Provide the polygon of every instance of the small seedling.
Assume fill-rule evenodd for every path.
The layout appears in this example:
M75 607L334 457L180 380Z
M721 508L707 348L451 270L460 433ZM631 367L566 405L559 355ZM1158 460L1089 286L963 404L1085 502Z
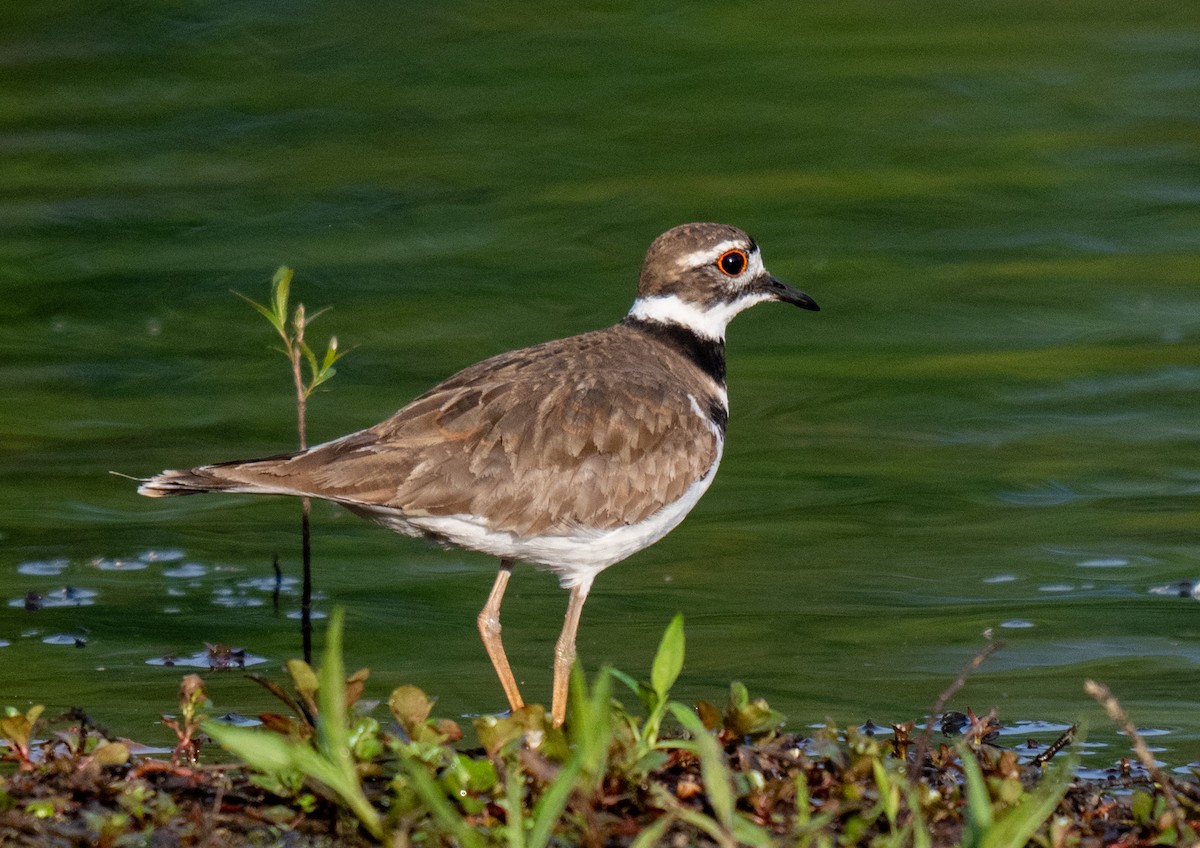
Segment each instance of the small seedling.
M0 720L0 737L9 750L4 759L16 760L21 771L31 771L34 766L31 749L33 736L39 719L45 707L41 705L34 705L25 714L11 707L6 708L4 716Z
M305 338L307 327L328 309L322 309L309 317L302 302L289 314L289 296L294 273L290 267L282 266L274 274L269 305L262 304L238 292L233 292L247 302L271 324L283 342L281 352L289 362L296 397L298 441L301 450L307 449L307 401L316 388L336 375L335 363L346 354L338 350L337 336L331 336L322 357L318 357ZM311 500L306 497L301 499L302 576L301 625L304 661L312 661L311 634L311 613L312 591L310 527ZM308 365L308 377L304 373L303 364Z
M165 715L161 717L162 723L173 731L177 737L178 743L172 754L172 764L179 765L181 759L191 765L196 765L199 755L199 743L197 739L201 723L207 718L201 711L209 702L204 689L203 681L198 675L190 674L184 677L181 683L179 694L180 717L176 718Z
M233 292L248 303L267 320L279 335L283 343L282 353L290 363L297 402L297 424L301 449L307 448L306 421L306 402L316 388L336 375L335 363L346 354L338 351L337 336L331 336L323 356L319 358L306 341L305 336L308 326L329 308L324 308L308 317L303 303L298 304L289 317L289 299L294 270L282 265L273 276L269 307L238 292ZM303 364L307 364L309 373L307 379L303 372Z

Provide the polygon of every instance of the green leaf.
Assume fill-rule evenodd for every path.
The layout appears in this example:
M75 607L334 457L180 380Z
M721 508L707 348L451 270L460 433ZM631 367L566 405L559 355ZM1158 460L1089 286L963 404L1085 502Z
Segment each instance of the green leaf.
M270 309L245 295L235 290L231 290L231 292L248 303L265 318L275 329L284 340L286 344L289 341L284 324Z
M130 758L130 752L127 746L120 742L103 742L92 753L93 761L101 766L111 766L122 765L128 762Z
M511 765L506 771L504 804L507 815L506 831L508 848L526 848L525 841L526 820L524 809L524 772L519 768Z
M1054 812L1069 787L1071 778L1077 764L1077 757L1072 757L1054 771L1044 775L1036 788L1025 795L1019 804L1006 812L997 820L981 843L982 848L1006 848L1026 845L1034 833Z
M1134 791L1130 803L1131 811L1134 822L1142 826L1147 826L1151 823L1153 816L1153 800L1150 794L1140 789Z
M313 700L319 689L318 677L309 664L299 659L289 659L286 664L287 671L298 694L305 700Z
M326 633L326 643L322 658L322 665L318 675L318 701L320 712L317 723L318 748L332 761L353 771L354 767L350 756L344 692L345 678L342 647L342 639L344 620L344 608L338 607L333 610Z
M272 282L272 304L277 325L282 328L286 324L288 304L290 289L294 274L293 269L286 266L280 266L274 274Z
M207 722L202 726L209 735L253 767L277 778L286 786L290 781L286 778L297 770L310 780L325 788L353 812L374 838L382 839L384 833L382 817L365 796L351 752L345 701L345 675L342 657L342 637L344 610L338 606L332 613L326 635L326 643L321 670L317 676L317 696L319 705L315 751L307 740L299 740L264 731L233 727ZM294 678L307 688L312 686L311 667L294 660L288 667Z
M295 768L291 749L296 743L282 736L249 728L237 727L213 721L206 721L201 726L204 732L251 767L269 774L276 775Z
M1076 763L1074 756L1055 771L1044 776L1035 790L1026 794L1019 803L998 818L994 814L985 779L977 761L969 749L960 746L959 753L966 780L967 807L962 845L966 848L1007 848L1026 845L1033 834L1052 814L1068 788Z
M534 806L533 815L533 824L526 844L528 848L545 848L549 843L554 825L558 822L575 788L582 766L582 758L577 754L569 763L560 770L548 788Z
M894 829L899 810L900 790L898 784L894 783L889 775L883 762L878 759L872 759L871 763L874 779L879 792L880 803L889 824Z
M404 685L395 689L389 698L388 705L393 716L404 729L410 739L415 739L417 730L429 717L433 706L433 702L424 691L413 685Z
M925 821L920 800L920 790L911 784L907 784L905 791L908 807L912 815L911 828L913 836L912 848L932 848L932 842L930 833Z
M745 707L750 703L748 688L742 682L735 681L730 684L730 689L729 708L737 710Z
M574 760L578 761L582 770L593 784L593 789L598 789L607 770L609 751L612 734L612 713L611 704L612 678L607 667L602 669L597 675L589 695L581 666L576 662L571 671L569 704L571 712L571 741L575 750Z
M321 373L327 371L343 354L338 354L338 342L336 336L332 336L329 341L321 366Z
M319 372L319 365L315 354L306 342L300 342L299 347L309 367L310 373L314 381Z
M732 779L722 751L716 740L706 729L695 713L685 705L672 701L670 708L675 717L688 733L692 734L701 765L701 774L709 801L720 824L727 830L731 830L734 822L735 799L732 787Z
M413 789L424 803L434 818L461 844L470 848L482 848L484 843L480 835L467 823L447 797L442 786L430 776L424 763L417 760L406 751L402 751L400 757L401 763Z
M679 806L672 811L682 821L706 833L722 848L734 848L735 844L731 835L726 832L719 823L710 817L698 811L685 807Z
M754 846L758 848L771 848L776 845L776 841L768 830L744 818L739 816L734 818L731 830L733 836L738 844Z
M966 793L967 807L964 818L963 848L978 848L983 845L987 834L995 821L985 779L973 753L964 746L959 749L960 758L966 781Z
M650 825L642 830L632 842L628 848L652 848L658 844L675 819L672 814L667 813L662 815Z
M312 384L313 388L320 385L337 374L336 369L331 367L327 368L323 368L318 374Z
M651 673L651 685L661 701L665 700L683 668L685 650L684 629L684 619L682 613L678 613L672 620L664 633L653 661Z
M640 697L643 693L645 687L628 674L615 668L610 668L609 673L612 677L626 686L636 695Z

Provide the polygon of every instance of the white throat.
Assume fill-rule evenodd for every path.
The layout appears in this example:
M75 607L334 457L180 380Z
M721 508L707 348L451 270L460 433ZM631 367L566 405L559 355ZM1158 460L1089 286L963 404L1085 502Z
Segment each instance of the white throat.
M730 301L724 301L704 306L684 300L673 294L639 297L634 303L629 313L629 317L640 320L646 320L686 327L703 338L724 342L726 326L735 315L758 303L770 299L770 295L763 293L750 293Z

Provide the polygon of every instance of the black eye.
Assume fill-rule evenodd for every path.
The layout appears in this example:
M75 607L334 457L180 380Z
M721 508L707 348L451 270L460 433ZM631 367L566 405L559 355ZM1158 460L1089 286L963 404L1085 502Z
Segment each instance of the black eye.
M744 270L748 262L747 254L742 250L738 249L732 249L722 254L718 260L718 266L724 273L730 276L737 276Z

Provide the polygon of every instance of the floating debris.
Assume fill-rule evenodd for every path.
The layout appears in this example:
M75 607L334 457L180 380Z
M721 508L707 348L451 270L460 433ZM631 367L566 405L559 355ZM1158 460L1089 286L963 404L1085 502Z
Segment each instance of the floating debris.
M70 561L65 558L40 561L30 561L22 563L17 566L17 572L24 575L33 576L59 576L68 566Z
M1006 629L1026 629L1035 627L1034 623L1027 620L1019 619L1013 619L1001 623L999 626Z
M241 715L237 713L230 712L213 718L213 721L238 727L251 727L260 726L264 723L261 720Z
M170 654L146 660L146 664L168 667L202 668L212 671L239 669L267 662L266 658L248 653L244 648L233 648L217 643L205 643L206 648L188 656L181 656Z
M23 597L8 600L8 606L33 611L50 608L92 606L95 602L95 598L99 595L97 590L67 586L43 594L31 591L26 593Z
M961 734L971 722L966 714L956 711L948 711L941 716L937 726L941 733L952 736Z
M1150 594L1170 596L1184 598L1192 597L1200 600L1200 582L1188 580L1179 581L1155 587L1148 590Z
M184 551L177 549L154 550L152 549L143 552L138 555L138 559L146 563L163 562L174 562L183 559L185 555Z
M102 571L138 571L148 568L148 563L140 559L96 558L89 562L90 566Z
M173 568L163 570L162 575L168 578L194 578L203 576L208 573L208 568L201 564L193 562L189 562Z
M12 644L8 640L0 639L0 648L8 647Z
M79 648L83 648L87 646L87 639L85 635L59 634L55 634L42 639L42 643L53 645L67 645Z

